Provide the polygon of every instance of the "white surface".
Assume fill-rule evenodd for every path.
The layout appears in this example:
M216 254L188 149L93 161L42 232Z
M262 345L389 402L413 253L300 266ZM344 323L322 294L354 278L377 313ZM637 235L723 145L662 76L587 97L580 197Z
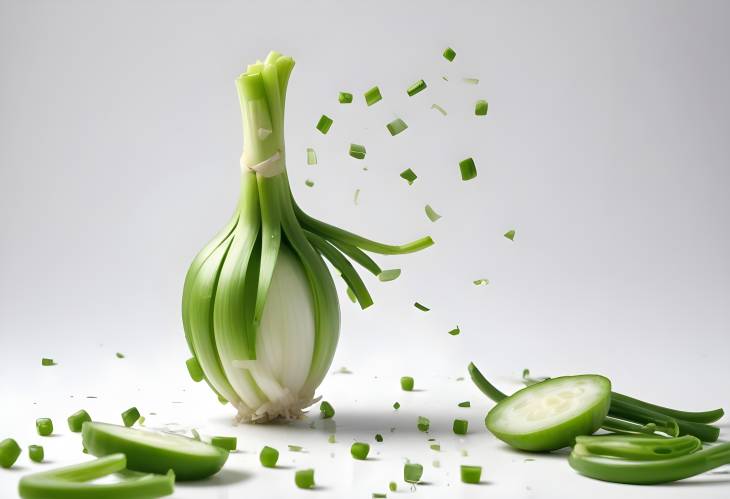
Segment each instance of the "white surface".
M539 456L532 462L494 442L480 424L488 405L468 382L456 382L470 359L502 384L528 366L537 374L602 373L621 391L692 410L730 404L727 391L730 311L729 136L730 123L728 2L423 2L129 1L121 2L0 0L0 395L6 406L0 413L0 437L13 435L24 447L34 441L34 418L52 416L61 435L44 442L54 466L81 460L77 438L67 434L62 420L81 406L99 420L113 421L129 406L212 433L238 433L245 453L232 456L227 471L210 483L178 488L178 497L368 497L400 476L403 457L424 463L427 485L413 497L462 494L468 497L722 497L730 492L727 475L714 475L672 486L641 488L603 484L576 476L561 456ZM230 411L187 380L179 304L184 272L193 256L228 218L237 197L241 131L233 78L248 64L274 48L297 59L287 100L288 165L298 202L313 215L385 241L405 241L430 232L438 244L420 254L377 258L384 268L401 267L404 275L389 284L364 276L377 304L362 313L342 295L343 329L334 368L346 364L356 374L329 376L319 391L336 406L338 444L328 445L326 430L284 426L229 428ZM305 445L307 454L281 453L290 470L261 470L254 454L264 443L284 448L288 443ZM352 439L371 439L376 431L384 434L378 461L354 463L347 454ZM429 465L435 457L414 427L417 415L429 416L443 449L439 471ZM294 467L315 465L321 492L300 492L292 486ZM23 457L16 471L0 470L0 497L12 497L19 475L38 468ZM486 485L468 488L455 478L458 463L483 465ZM472 432L461 445L450 433L451 418L468 413ZM466 184L459 179L457 162L473 155L480 175ZM411 373L425 391L402 395L396 379ZM378 83L384 100L367 109L360 94ZM398 115L410 125L406 132L391 138L384 125ZM350 141L367 145L367 160L358 162L345 154ZM326 137L313 128L322 112L336 120ZM424 77L428 90L408 99L404 88ZM489 117L471 116L477 98L490 100ZM420 177L410 188L397 174L412 167ZM354 93L355 103L342 107L336 100L341 89ZM431 224L422 211L427 202L444 218ZM315 147L320 164L306 167L306 147ZM439 55L448 44L458 52L453 64ZM60 366L41 368L40 356L56 357ZM425 314L411 307L416 299L433 309ZM435 102L450 111L445 118L429 107ZM484 277L492 282L487 287L473 287L472 280ZM461 399L473 400L472 410L454 407ZM512 227L518 232L513 243L501 236ZM461 77L480 77L478 86L463 84ZM463 333L456 338L445 333L458 323ZM395 399L404 405L398 414L390 408Z

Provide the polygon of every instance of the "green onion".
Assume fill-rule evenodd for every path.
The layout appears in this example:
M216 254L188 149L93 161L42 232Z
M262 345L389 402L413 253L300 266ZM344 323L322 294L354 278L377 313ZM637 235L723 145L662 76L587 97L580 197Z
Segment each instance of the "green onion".
M353 201L356 206L357 204L358 206L359 202L360 189L356 189L354 194Z
M408 86L407 92L408 96L412 96L420 92L426 88L427 86L424 80L422 79L416 82L409 87Z
M404 481L408 483L418 483L422 477L423 471L423 466L419 464L413 463L406 463L404 466Z
M288 450L291 452L301 452L303 451L303 447L302 446L294 445L288 445Z
M418 302L414 302L414 307L421 311L426 312L430 311L430 308L427 307L423 305Z
M144 416L140 416L138 422L138 423L140 426L144 426L145 420L146 420Z
M394 280L398 278L401 274L401 269L388 269L380 272L377 277L382 282L386 282Z
M338 97L339 103L343 104L347 104L352 103L353 99L353 95L351 93L345 92L339 92L339 96Z
M448 47L444 50L443 55L443 57L449 61L453 61L456 55L456 53L452 48Z
M474 280L473 283L476 286L484 286L489 284L489 280L487 279L482 278L480 279Z
M116 357L120 359L125 358L125 355L123 353L117 352L115 353Z
M462 79L465 83L474 85L478 84L480 80L478 78L466 77Z
M335 434L330 434L328 437L328 443L332 444L336 443L336 439Z
M471 180L477 176L477 172L475 164L472 158L467 158L459 162L459 166L462 180L465 181Z
M425 207L425 212L430 221L435 222L441 218L441 214L440 216L431 206L427 204Z
M372 493L372 498L375 499L383 499L387 498L387 495L384 493Z
M189 374L191 378L194 382L199 382L203 380L204 375L200 365L195 357L190 357L186 362L187 369Z
M394 136L406 130L408 126L402 119L398 118L385 125L387 128L391 135Z
M307 164L310 165L316 165L317 163L317 158L316 151L312 148L308 148L306 149L307 159Z
M352 289L348 287L346 291L348 297L352 302L353 303L357 303L357 298L355 294L352 290Z
M43 436L50 436L53 432L53 424L51 418L37 418L36 421L36 427L38 435Z
M430 447L430 449L436 451L440 451L441 449L441 448L440 444L431 444Z
M14 439L9 438L0 441L0 467L5 468L10 468L16 461L22 451L20 447Z
M392 481L389 484L389 490L393 492L397 491L397 486L396 482Z
M44 458L44 447L37 445L30 445L28 449L30 459L35 462L42 462Z
M58 364L53 360L54 359L49 358L42 358L42 366L53 366Z
M441 113L444 117L445 116L448 114L446 110L442 107L439 105L434 103L433 105L432 103L431 109L434 109Z
M465 402L460 402L458 405L458 407L464 408L468 408L471 407L470 401L463 401Z
M461 465L460 469L461 479L462 483L473 484L478 484L481 479L482 466L475 466Z
M296 471L295 476L295 483L298 488L307 489L314 488L315 484L314 479L314 469L305 469Z
M317 123L316 128L323 134L327 134L330 128L333 123L333 120L327 116L323 114Z
M476 116L483 116L487 115L488 111L488 102L485 100L477 100L475 106L475 111L474 111Z
M397 410L400 408L400 403L396 401L393 405L393 407L396 411ZM402 384L401 386L403 386Z
M412 185L415 180L417 179L417 175L415 173L412 169L409 168L400 173L400 177L404 179L408 182L409 185Z
M369 444L362 442L354 442L351 447L351 454L354 459L361 460L366 460L369 453L370 448Z
M358 144L350 143L349 154L353 158L363 160L366 154L366 150L365 146Z
M268 446L264 446L261 451L259 456L260 462L264 467L270 468L274 468L276 465L279 457L279 453L277 449Z
M378 442L383 442L383 436L379 433L375 435L375 440Z
M314 186L314 181L313 181L310 179L306 179L305 181L305 185L310 188Z
M430 421L427 417L419 416L417 422L417 427L419 431L424 432L428 432L430 427Z
M320 407L321 417L324 419L332 418L335 414L335 410L332 405L328 402L324 401L320 403Z
M467 433L468 427L468 420L456 419L453 422L453 432L456 434L460 435L464 435Z
M67 418L68 425L71 432L75 432L76 433L81 432L83 423L91 421L89 414L83 409L76 412Z
M448 332L449 335L455 336L460 334L460 329L457 325L455 328L449 331Z
M379 89L376 85L364 93L365 101L366 99L367 106L371 106L382 99L382 97Z
M401 389L405 391L412 391L414 387L414 378L409 376L403 376L405 377L401 377L400 381Z
M516 235L515 230L508 230L504 235L504 237L512 241L514 241L515 233Z
M230 451L235 451L237 447L237 437L225 436L215 436L211 438L211 444L217 447Z
M136 407L131 407L131 408L123 412L121 416L124 424L127 427L131 427L140 417L140 413Z

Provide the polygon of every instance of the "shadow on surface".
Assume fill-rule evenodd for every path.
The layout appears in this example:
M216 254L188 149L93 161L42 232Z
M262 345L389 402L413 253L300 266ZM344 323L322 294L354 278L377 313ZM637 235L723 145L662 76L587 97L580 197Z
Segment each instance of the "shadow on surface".
M224 469L209 479L193 482L180 482L176 483L176 487L185 488L196 488L214 486L220 486L231 485L242 482L250 478L251 474L243 471L231 469Z

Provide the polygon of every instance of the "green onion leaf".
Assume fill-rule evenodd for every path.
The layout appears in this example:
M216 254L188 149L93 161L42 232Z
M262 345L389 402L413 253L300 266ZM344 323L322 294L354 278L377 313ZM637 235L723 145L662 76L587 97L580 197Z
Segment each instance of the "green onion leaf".
M400 173L400 177L404 179L408 182L409 185L412 185L415 180L417 179L417 175L415 173L412 169L409 168Z
M508 230L504 235L504 237L512 241L514 241L515 233L516 235L515 230Z
M124 354L120 352L116 352L116 357L120 359L125 358L125 355Z
M431 206L427 204L425 207L425 212L430 221L435 222L441 218L442 218Z
M464 80L463 81L468 84L474 85L478 84L480 80L477 78L470 77L466 77L462 79Z
M444 50L443 55L443 57L449 61L453 61L456 55L456 53L452 48L448 47Z
M333 407L330 403L326 401L322 401L320 405L320 410L322 419L327 419L331 418L335 415L335 411Z
M50 436L53 432L53 424L51 418L37 418L36 421L36 427L38 435L43 436Z
M53 366L58 364L53 360L54 359L49 358L42 358L42 366Z
M316 151L312 148L308 148L306 149L307 159L307 164L310 165L316 165L317 163L317 158Z
M367 106L371 106L381 100L382 98L379 88L375 86L370 89L364 93L365 101L366 99Z
M378 279L382 282L386 282L394 280L398 278L401 274L401 269L389 269L383 270L378 274Z
M489 284L489 280L487 279L482 278L480 279L474 280L473 283L476 286L485 286Z
M464 408L468 408L471 407L470 401L465 401L460 403L459 402L458 407Z
M222 448L229 451L235 451L237 447L237 437L225 436L214 436L211 440L211 444L217 447Z
M275 468L279 457L279 453L277 449L268 446L264 446L261 451L259 456L260 462L263 466L269 468Z
M369 453L370 448L369 444L362 442L354 442L351 447L351 454L354 459L361 460L366 460Z
M488 102L485 100L477 100L475 106L475 115L478 116L483 116L487 115L488 111Z
M462 483L473 484L478 484L481 478L482 466L475 466L461 465L460 469L461 479Z
M394 136L406 130L408 126L402 119L398 118L385 125L387 128L391 135Z
M466 420L459 419L455 419L453 423L453 432L456 434L460 435L464 435L467 433L468 429L468 421Z
M314 469L305 469L296 471L295 476L295 483L298 488L307 489L314 488L315 484L314 479Z
M191 378L194 382L199 382L204 378L204 374L200 365L196 357L190 357L186 362L187 369L189 374Z
M401 377L400 381L401 389L404 391L412 391L414 387L414 378L409 376L403 376L405 377Z
M441 113L444 117L445 116L448 114L446 110L442 107L439 105L434 103L433 105L432 103L431 109L434 109Z
M37 445L30 445L28 449L29 453L29 457L32 461L37 462L42 462L44 458L44 447Z
M377 442L383 442L383 436L379 433L374 436L376 437L374 437Z
M349 154L353 158L363 160L366 154L366 150L365 146L358 144L350 143Z
M404 481L408 483L418 483L422 477L423 471L423 466L419 464L413 463L406 463L404 466Z
M339 92L339 96L338 97L339 103L343 104L347 104L352 103L353 99L353 95L351 93L345 92Z
M314 181L310 179L306 179L305 181L305 185L310 188L314 186Z
M477 176L477 172L475 164L472 158L467 158L459 162L459 166L462 180L465 181L471 180Z
M15 440L11 438L8 438L0 441L0 467L5 468L10 468L16 461L22 452L20 447Z
M455 336L460 334L460 329L457 325L455 328L449 331L448 332L449 335Z
M326 115L322 115L316 126L317 129L323 134L327 134L330 128L333 123L333 120L327 116Z
M423 305L418 302L414 302L414 307L424 312L427 312L431 309Z
M396 411L397 410L400 408L400 403L396 401L393 405L393 407Z
M417 427L419 431L424 432L428 432L428 431L430 427L430 421L427 417L419 416L417 422Z
M409 87L408 86L407 92L408 96L412 96L420 92L426 88L427 86L424 80L422 79L416 82Z
M288 450L291 452L301 452L303 451L303 447L296 445L288 445Z
M140 413L136 407L132 407L125 411L121 414L123 422L126 427L131 427L140 417Z
M81 432L83 423L91 421L89 414L83 409L76 412L67 418L68 425L71 432L77 433Z

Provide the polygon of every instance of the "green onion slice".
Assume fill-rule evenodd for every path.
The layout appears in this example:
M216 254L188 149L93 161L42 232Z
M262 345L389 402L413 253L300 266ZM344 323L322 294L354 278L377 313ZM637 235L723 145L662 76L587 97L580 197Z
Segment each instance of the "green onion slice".
M473 159L470 157L459 162L459 166L462 180L465 181L471 180L477 176L477 172L475 164Z
M235 451L237 448L237 437L225 436L214 436L211 440L211 444L217 447L230 451Z
M301 452L303 451L303 447L298 445L288 445L288 450L291 452Z
M385 125L387 128L391 135L394 136L406 130L408 126L402 119L398 118Z
M467 433L468 429L468 420L456 419L453 422L453 432L458 435L464 435Z
M125 355L124 354L120 352L116 352L116 357L120 359L125 358Z
M330 128L333 123L333 120L327 116L323 114L317 124L316 127L322 134L327 134Z
M29 453L29 457L32 461L37 462L42 462L44 458L44 447L37 445L30 445L28 449Z
M366 149L364 145L356 144L351 142L349 149L349 155L354 158L361 160L365 158L366 153Z
M70 431L77 433L82 431L82 426L84 422L90 422L91 418L87 412L83 409L76 412L67 418L67 420Z
M295 483L298 488L307 489L314 488L315 484L314 479L314 469L305 469L296 471L295 476Z
M322 401L320 405L320 410L322 418L325 419L332 418L335 414L335 410L332 405L328 402L326 401Z
M421 311L426 312L430 311L430 308L427 307L423 305L418 302L414 302L414 307Z
M459 326L456 326L455 328L449 331L448 332L449 335L455 336L460 334L460 330Z
M396 411L397 410L400 408L400 403L396 401L393 405L393 407Z
M425 89L427 86L424 80L422 79L416 82L409 87L408 86L407 92L408 96L413 96Z
M435 222L441 218L442 218L431 206L427 204L425 207L425 212L430 221Z
M469 77L465 77L464 76L463 81L468 84L474 85L478 84L480 80L477 78Z
M489 280L484 278L480 278L482 279L477 279L473 281L473 284L476 286L485 286L489 284Z
M470 401L463 401L465 402L460 402L458 405L458 407L464 408L468 408L471 407Z
M306 179L305 181L305 185L310 188L314 186L314 181L310 179Z
M369 444L362 442L354 442L351 447L351 454L354 459L361 460L366 460L369 453L370 448Z
M400 177L404 179L408 182L409 185L412 185L413 183L417 178L417 176L414 171L410 168L407 169L400 173Z
M456 56L456 53L452 48L448 47L444 50L443 55L443 57L449 61L453 61Z
M419 464L415 463L406 463L404 466L404 480L408 483L418 483L422 477L423 471L423 466Z
M312 148L308 148L306 149L307 159L307 164L310 165L316 165L317 163L317 158L316 151Z
M260 462L264 467L273 468L276 466L279 456L279 451L276 449L268 446L264 446L261 451L259 458L260 458Z
M375 86L370 89L364 93L365 101L366 99L367 106L371 106L381 100L382 96L378 87Z
M478 484L481 479L482 466L477 466L461 465L460 469L461 479L462 483L473 484Z
M405 377L401 377L400 381L401 389L405 391L412 391L414 387L414 378L409 376L403 376Z
M488 102L485 100L477 100L475 106L475 115L478 116L483 116L487 115L488 111Z
M352 103L353 99L353 95L351 93L345 92L339 92L338 100L340 104L347 104Z
M36 427L38 435L43 436L50 436L53 432L53 424L51 418L37 418L36 421Z
M379 433L374 436L376 437L374 437L377 442L383 442L383 436Z
M504 237L512 241L514 241L515 234L516 234L515 230L508 230L504 235Z
M434 103L433 105L432 103L431 109L434 109L441 113L444 117L445 116L448 114L446 110L442 107L439 105Z
M419 431L424 432L428 432L430 427L430 421L427 417L419 416L417 422L417 427Z
M42 366L53 366L58 364L53 360L54 359L49 358L42 358Z
M135 422L139 421L140 413L136 407L132 407L127 410L123 412L121 416L125 427L129 427L133 426Z

